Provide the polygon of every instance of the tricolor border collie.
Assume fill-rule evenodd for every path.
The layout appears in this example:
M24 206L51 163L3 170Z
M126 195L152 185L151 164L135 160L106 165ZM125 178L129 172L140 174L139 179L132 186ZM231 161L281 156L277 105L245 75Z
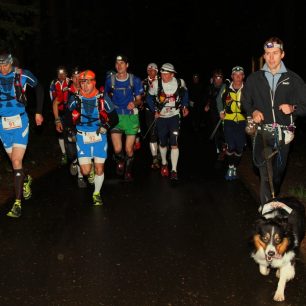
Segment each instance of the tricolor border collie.
M295 259L301 243L305 235L305 208L303 204L293 197L286 197L268 203L260 208L261 217L254 223L254 231L252 234L252 242L253 250L251 256L259 266L259 270L262 275L268 275L271 268L277 269L276 274L279 280L273 300L278 301L285 301L284 291L285 291L286 282L294 278L295 274Z

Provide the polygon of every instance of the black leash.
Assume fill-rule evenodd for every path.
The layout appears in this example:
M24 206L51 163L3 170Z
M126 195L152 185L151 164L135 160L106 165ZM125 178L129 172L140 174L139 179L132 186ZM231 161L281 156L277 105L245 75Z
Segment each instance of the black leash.
M275 199L275 192L273 182L273 175L272 158L273 156L278 153L278 150L273 151L270 155L269 152L269 150L267 144L266 138L264 134L265 134L263 130L262 131L262 137L264 149L264 157L266 164L268 174L268 178L271 192L272 198L273 199Z

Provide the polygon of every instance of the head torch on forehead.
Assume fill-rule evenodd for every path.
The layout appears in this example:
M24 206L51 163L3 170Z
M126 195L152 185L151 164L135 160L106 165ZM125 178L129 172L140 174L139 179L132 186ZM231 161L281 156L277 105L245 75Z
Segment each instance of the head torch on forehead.
M219 79L223 79L223 75L214 75L214 78Z
M281 48L279 49L283 50L283 45L275 42L268 42L264 44L264 49L269 48Z
M236 66L232 69L232 73L237 72L244 72L244 68L240 66Z
M14 64L13 63L13 58L11 54L3 54L1 55L0 56L0 65Z

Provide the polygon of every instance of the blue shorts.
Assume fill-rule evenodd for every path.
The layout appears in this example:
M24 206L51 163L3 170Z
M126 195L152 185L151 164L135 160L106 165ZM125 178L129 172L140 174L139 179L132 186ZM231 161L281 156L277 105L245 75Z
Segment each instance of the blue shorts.
M79 132L79 130L76 136L77 151L78 159L85 158L89 159L93 158L106 160L107 156L107 150L108 146L107 139L107 135L105 134L101 134L97 135L96 132Z
M24 114L13 116L8 117L0 116L0 138L6 151L9 153L11 152L13 147L23 147L26 149L28 143L29 127L29 122L27 114L23 113Z
M178 140L180 125L180 119L179 115L174 115L176 116L166 118L162 118L162 117L158 118L156 122L156 127L158 132L158 136L160 144L163 147L170 145L171 146L177 146L178 144Z

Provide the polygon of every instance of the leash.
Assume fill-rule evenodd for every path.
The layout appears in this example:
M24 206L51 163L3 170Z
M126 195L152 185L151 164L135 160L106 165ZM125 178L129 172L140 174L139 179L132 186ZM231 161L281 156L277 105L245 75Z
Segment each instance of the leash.
M272 157L278 153L278 150L273 151L270 155L269 152L269 150L267 144L266 138L264 134L264 131L262 131L262 137L264 149L264 157L266 164L268 174L268 178L271 192L272 198L273 199L275 199L275 192L273 182L273 172L272 161Z

